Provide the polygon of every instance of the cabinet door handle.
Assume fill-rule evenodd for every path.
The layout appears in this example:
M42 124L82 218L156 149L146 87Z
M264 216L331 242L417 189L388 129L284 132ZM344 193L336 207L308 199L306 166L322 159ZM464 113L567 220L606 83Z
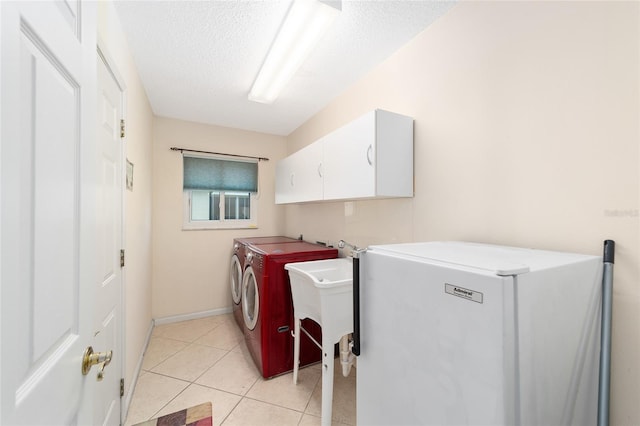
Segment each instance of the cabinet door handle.
M322 174L322 162L320 162L318 166L317 172L318 172L319 177L320 177L324 176Z
M372 166L373 165L372 152L373 149L371 143L368 148L366 153L367 159L368 164Z
M294 173L291 173L290 176L290 184L293 188L294 184Z

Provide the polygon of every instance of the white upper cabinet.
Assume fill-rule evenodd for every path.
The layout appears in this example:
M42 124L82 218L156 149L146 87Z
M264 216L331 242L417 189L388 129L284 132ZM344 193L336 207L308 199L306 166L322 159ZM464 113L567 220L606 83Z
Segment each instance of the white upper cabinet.
M375 134L376 130L374 112L371 112L340 128L323 138L324 156L324 200L370 197L375 195Z
M375 110L364 115L337 130L324 138L324 200L330 200L387 197L413 197L413 122L412 118L381 110Z
M279 161L276 166L276 187L275 200L276 204L280 204L321 200L323 198L322 159L323 155L322 150L322 144L318 143L314 143L305 147L299 151L284 159Z
M404 197L413 197L413 118L381 110L375 110L364 115L279 162L276 169L276 204L312 201ZM303 173L307 178L295 178Z

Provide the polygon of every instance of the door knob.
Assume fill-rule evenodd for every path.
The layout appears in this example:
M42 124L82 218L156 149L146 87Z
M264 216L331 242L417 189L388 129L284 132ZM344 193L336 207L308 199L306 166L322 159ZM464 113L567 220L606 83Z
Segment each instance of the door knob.
M99 371L98 369L97 380L100 381L104 378L104 368L111 362L112 356L112 351L102 352L94 352L92 347L88 346L85 350L83 355L82 366L82 374L87 375L93 365L98 365Z

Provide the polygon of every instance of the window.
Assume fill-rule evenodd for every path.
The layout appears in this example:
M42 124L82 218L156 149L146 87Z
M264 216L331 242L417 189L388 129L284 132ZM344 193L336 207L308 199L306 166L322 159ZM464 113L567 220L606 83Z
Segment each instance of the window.
M251 198L252 193L248 192L212 191L201 190L191 190L191 195L190 221L249 220L251 219ZM221 212L225 213L221 219Z
M213 157L199 157L183 155L183 169L184 229L252 228L257 227L257 161L243 161L222 159Z

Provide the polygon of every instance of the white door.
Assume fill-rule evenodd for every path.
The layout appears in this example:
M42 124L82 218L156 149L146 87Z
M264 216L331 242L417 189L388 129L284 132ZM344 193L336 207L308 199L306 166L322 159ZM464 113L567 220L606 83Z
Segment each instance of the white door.
M94 337L94 346L100 350L108 349L113 351L112 360L96 390L93 425L119 425L121 410L120 399L120 381L123 363L121 311L122 275L120 260L120 251L122 247L122 174L122 144L120 122L123 116L123 96L119 85L102 55L97 58L97 143L100 157L98 171L99 189L97 214L98 222L98 280L97 284L93 333Z
M86 347L93 343L93 303L97 279L96 220L97 153L95 139L96 12L95 2L58 1L54 2L0 2L1 113L0 188L1 213L0 242L1 275L0 298L1 340L0 358L1 392L0 424L92 424L96 367L86 376L81 373L82 356Z

